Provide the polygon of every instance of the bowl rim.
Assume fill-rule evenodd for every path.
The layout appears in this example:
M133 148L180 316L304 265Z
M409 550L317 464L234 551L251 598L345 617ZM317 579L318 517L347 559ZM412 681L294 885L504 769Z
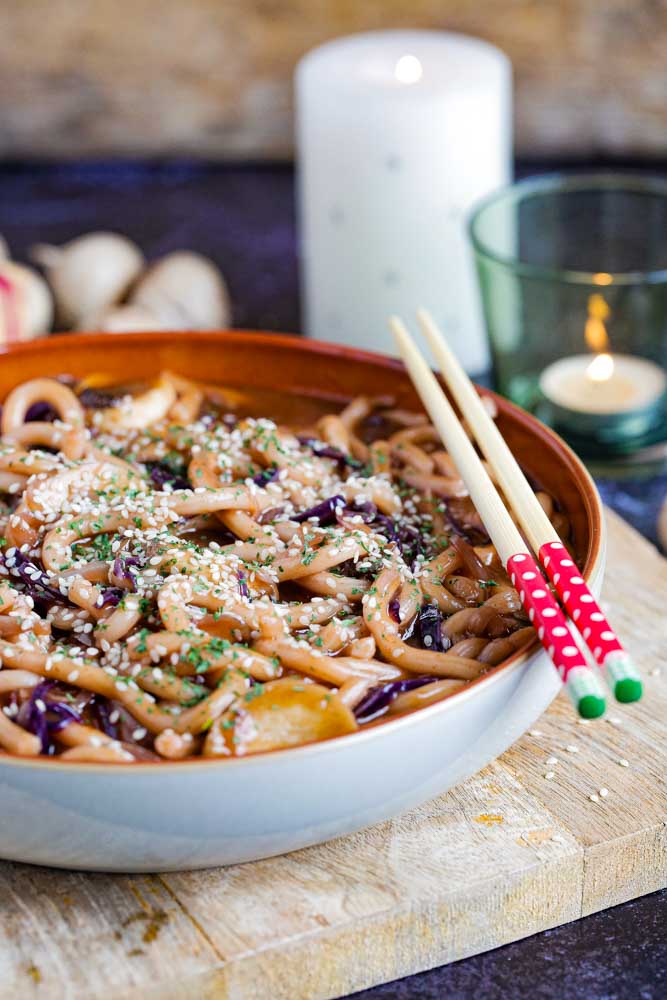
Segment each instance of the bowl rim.
M276 759L283 760L339 751L341 745L352 750L361 742L390 736L393 732L414 726L424 718L447 713L514 673L541 653L536 637L533 642L447 698L394 718L387 718L353 732L315 742L238 757L211 758L193 757L180 760L140 761L131 765L121 762L62 761L56 756L21 757L0 751L0 766L28 768L46 773L50 771L82 771L86 773L143 774L159 769L159 773L174 773L183 769L218 769L267 766ZM176 343L195 336L213 343L223 340L246 344L250 340L259 347L270 344L288 350L298 349L324 356L342 355L351 362L366 362L385 369L405 371L403 363L397 358L353 346L330 343L296 335L238 328L214 331L169 331L114 334L89 332L57 335L49 338L51 344L61 343L72 346L75 341L86 346L104 346L112 338L126 344ZM606 531L602 502L592 477L579 457L555 432L520 407L486 387L475 386L481 393L492 398L500 411L505 411L572 466L584 483L580 498L585 504L589 526L589 548L582 574L587 583L603 569L606 540ZM0 366L4 355L36 355L43 346L43 339L1 346Z

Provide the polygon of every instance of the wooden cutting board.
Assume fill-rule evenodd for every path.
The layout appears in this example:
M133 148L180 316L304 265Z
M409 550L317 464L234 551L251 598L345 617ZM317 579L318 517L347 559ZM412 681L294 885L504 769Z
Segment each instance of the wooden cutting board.
M604 598L612 619L646 674L646 696L641 705L611 708L608 720L580 725L566 700L560 697L534 728L496 762L449 793L394 820L352 836L283 857L231 868L162 876L114 876L59 872L8 863L0 863L0 998L171 1000L199 997L247 1000L312 1000L335 997L478 953L660 888L667 883L667 666L663 666L667 637L667 560L615 515L609 513L610 547Z

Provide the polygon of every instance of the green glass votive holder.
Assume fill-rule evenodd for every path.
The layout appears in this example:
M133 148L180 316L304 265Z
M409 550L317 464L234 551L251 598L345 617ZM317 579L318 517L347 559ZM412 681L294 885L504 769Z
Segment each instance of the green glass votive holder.
M667 459L667 180L637 174L548 175L524 180L489 197L475 209L469 224L498 390L545 421L564 436L585 459L610 465L630 463L649 455L660 464Z

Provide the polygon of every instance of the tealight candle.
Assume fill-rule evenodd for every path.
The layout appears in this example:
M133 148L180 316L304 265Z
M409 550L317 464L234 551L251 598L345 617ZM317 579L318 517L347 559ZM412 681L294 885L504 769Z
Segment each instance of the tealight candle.
M410 318L420 304L428 307L443 327L468 372L481 372L488 364L488 352L472 258L466 238L465 219L472 204L508 180L511 168L511 67L503 52L478 39L436 31L381 31L334 40L307 54L299 65L296 76L302 277L305 333L320 339L386 351L394 349L387 328L387 317L395 312Z
M577 355L554 362L543 371L539 383L542 394L552 408L552 422L581 436L587 434L604 440L616 440L621 434L627 436L642 434L655 420L667 389L667 377L663 369L652 361L640 357L602 352L596 355Z

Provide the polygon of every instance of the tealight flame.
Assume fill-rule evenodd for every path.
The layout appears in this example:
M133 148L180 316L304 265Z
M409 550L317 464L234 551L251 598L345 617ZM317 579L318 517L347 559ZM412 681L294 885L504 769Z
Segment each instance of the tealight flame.
M587 376L593 383L602 383L608 381L612 376L614 372L614 361L611 355L607 353L599 353L591 362L586 371Z
M394 73L397 80L402 83L411 84L418 82L421 78L423 74L423 69L421 63L417 57L411 54L407 54L400 57L396 63Z
M609 319L611 312L610 308L603 296L598 293L593 293L588 300L588 314L585 325L585 339L588 346L591 350L597 353L606 351L609 345L609 340L604 322Z

